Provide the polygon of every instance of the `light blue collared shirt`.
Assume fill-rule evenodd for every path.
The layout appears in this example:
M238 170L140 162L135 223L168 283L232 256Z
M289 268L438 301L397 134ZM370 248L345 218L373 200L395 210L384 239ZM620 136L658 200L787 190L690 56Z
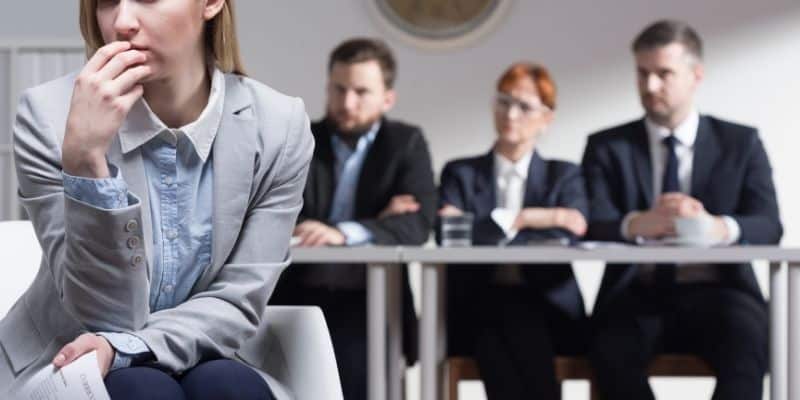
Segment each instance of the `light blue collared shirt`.
M334 170L336 182L336 188L334 192L329 219L344 235L348 246L358 245L370 243L373 238L371 232L359 223L355 222L355 201L358 182L364 161L375 139L380 128L380 122L376 122L367 133L360 137L354 149L336 135L331 135L331 142L335 158L335 165Z
M221 71L214 69L208 103L196 121L177 129L168 128L151 110L143 98L133 106L118 134L124 155L140 148L147 178L153 236L152 250L153 254L149 304L151 312L172 308L186 300L193 286L211 262L213 191L213 166L211 148L222 118L225 89L225 78ZM116 166L110 165L111 178L91 179L71 176L64 173L64 188L66 195L99 208L114 209L128 206L128 187ZM134 335L114 332L100 332L117 351L111 370L129 366L134 356L150 352L146 344Z

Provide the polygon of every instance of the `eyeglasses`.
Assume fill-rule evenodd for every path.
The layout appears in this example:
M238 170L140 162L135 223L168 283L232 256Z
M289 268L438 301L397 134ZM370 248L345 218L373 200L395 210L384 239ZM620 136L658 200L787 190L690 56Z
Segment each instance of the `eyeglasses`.
M522 116L529 117L542 112L550 110L545 104L532 104L526 101L502 92L497 92L494 102L494 107L496 111L506 113L515 108L518 109Z

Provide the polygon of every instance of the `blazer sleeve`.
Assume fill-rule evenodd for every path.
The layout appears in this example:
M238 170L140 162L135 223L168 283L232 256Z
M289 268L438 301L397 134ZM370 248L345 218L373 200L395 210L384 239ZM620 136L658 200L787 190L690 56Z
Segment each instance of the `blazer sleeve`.
M452 163L448 163L443 167L440 178L438 209L446 205L450 205L464 211L466 207L465 202L464 185L455 171L456 167Z
M134 194L128 193L128 207L110 210L98 208L64 195L61 161L61 144L48 118L52 118L40 96L27 91L21 97L13 130L15 163L19 186L19 198L32 222L43 251L43 258L49 268L59 296L66 310L86 328L95 331L121 331L141 328L147 319L149 287L145 254L142 244L141 202Z
M587 238L595 240L616 241L625 242L621 232L621 224L625 215L619 208L614 198L614 165L607 145L602 144L597 136L590 136L583 156L582 165L589 205L588 226Z
M587 197L585 181L583 177L581 169L573 164L569 164L566 168L562 178L559 192L557 196L557 207L574 209L580 212L588 222L589 212L589 202Z
M433 178L430 153L421 131L415 130L409 133L409 141L407 147L402 150L402 165L396 181L394 193L399 194L409 194L414 196L421 206L418 212L379 218L358 219L356 222L360 223L372 233L375 243L381 245L419 245L425 243L428 239L436 211L437 194Z
M140 338L149 346L159 365L175 372L181 372L209 357L221 357L231 358L247 339L254 335L261 321L264 310L281 273L290 262L290 236L303 203L302 195L314 146L308 118L301 100L297 99L293 109L286 140L275 165L274 179L265 174L249 207L232 253L218 274L208 287L194 294L186 301L171 309L162 310L151 314L142 329L131 333Z
M772 177L772 171L768 157L761 140L755 132L748 148L750 154L747 160L745 175L737 209L731 217L739 224L741 231L740 242L747 244L759 244L763 245L779 243L782 236L783 230L780 220L778 204Z
M585 183L580 168L572 164L562 163L557 166L560 168L554 190L557 191L555 203L551 207L568 208L578 210L588 221L589 206L586 193ZM549 229L536 229L538 230L527 229L520 232L514 240L509 244L514 245L520 244L524 245L532 240L565 238L572 242L580 238L568 230L561 228L551 228Z

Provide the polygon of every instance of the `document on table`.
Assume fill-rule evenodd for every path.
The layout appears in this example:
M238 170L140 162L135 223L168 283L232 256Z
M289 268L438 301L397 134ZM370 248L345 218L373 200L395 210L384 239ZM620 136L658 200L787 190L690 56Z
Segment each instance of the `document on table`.
M58 369L51 365L41 370L32 377L28 384L13 395L13 399L26 400L111 400L99 371L96 352L94 351L81 357L63 368Z

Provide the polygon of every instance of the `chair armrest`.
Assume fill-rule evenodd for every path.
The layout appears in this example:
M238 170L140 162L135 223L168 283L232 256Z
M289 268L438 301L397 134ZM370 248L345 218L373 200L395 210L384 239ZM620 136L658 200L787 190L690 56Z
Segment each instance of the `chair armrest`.
M267 348L264 366L264 370L281 383L299 400L310 399L322 399L341 400L343 397L336 360L326 321L320 307L268 306L265 315L267 326Z

